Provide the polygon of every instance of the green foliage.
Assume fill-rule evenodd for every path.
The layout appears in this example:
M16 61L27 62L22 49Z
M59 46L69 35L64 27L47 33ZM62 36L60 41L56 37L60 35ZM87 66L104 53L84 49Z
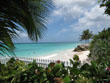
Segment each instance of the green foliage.
M68 67L70 73L70 77L72 82L78 82L82 80L82 83L85 81L88 81L86 82L84 83L88 83L89 80L90 83L107 83L110 81L109 77L110 77L109 73L110 75L110 70L109 66L110 68L110 63L105 61L106 62L102 61L102 63L99 63L95 61L91 61L91 62L89 65L88 63L81 65L79 61L70 60L70 62L71 62L73 66L72 67ZM81 76L85 77L83 78L79 76Z
M110 15L110 0L99 0L100 4L101 2L100 7L105 7L105 14L106 14Z
M92 79L89 79L83 76L79 76L77 80L76 79L76 83L94 83Z
M61 62L58 63L54 63L54 66L52 65L53 63L50 63L48 68L46 68L47 80L48 78L49 83L53 83L59 80L60 81L65 81L65 79L68 79L69 82L69 78L66 76L68 76L68 72L66 68L65 70L64 64Z
M70 60L70 61L72 65L72 67L68 67L70 74L71 82L75 82L75 80L77 80L79 74L81 73L79 68L81 63L80 63L79 59L78 61L76 60L73 59L75 58L71 59Z
M90 39L91 37L92 39L93 33L92 35L92 30L91 32L88 28L87 30L84 30L82 34L80 39L81 41L84 40L85 40L85 41Z
M83 72L82 76L83 75L87 77L88 78L94 79L92 80L96 83L108 83L110 81L109 77L110 77L109 73L110 75L110 70L105 69L108 67L110 67L110 63L106 63L106 62L99 63L95 61L91 61L91 63L92 64L88 65L88 70L86 66L86 69L83 69L87 72Z
M70 77L69 76L66 76L65 78L64 76L63 83L70 83L71 81Z
M97 60L100 62L103 60L109 61L110 59L110 29L108 28L109 29L105 29L101 32L98 33L100 34L95 35L91 43L90 48L90 59Z
M50 63L47 68L39 67L36 63L36 61L32 61L34 62L27 64L29 65L25 65L22 61L16 60L13 58L11 58L6 65L0 64L0 83L109 83L110 81L110 62L105 62L99 63L95 61L91 61L90 64L86 63L87 64L81 64L80 61L74 61L72 58L70 61L72 65L71 67L65 67L63 63L59 61L55 63Z
M14 81L15 79L20 72L25 70L24 65L25 65L24 62L17 60L16 60L13 58L12 58L6 63L8 64L4 65L0 64L0 70L1 68L0 72L1 70L0 75L0 82L4 83L7 82L5 83L9 82L12 82L13 83L13 79Z
M97 35L94 35L93 39L90 46L91 50L93 48L93 44L98 40L106 40L110 39L109 36L110 38L110 28L106 29L102 30L104 31L98 33Z
M74 60L78 61L79 60L79 56L75 54L73 57Z
M42 34L43 32L46 28L45 24L47 19L46 19L48 15L52 4L51 5L51 0L0 0L0 54L3 55L8 52L10 53L14 53L11 51L13 51L15 47L14 46L12 39L17 38L19 34L16 32L25 32L23 31L27 32L28 35L31 40L35 40L35 41L42 37Z
M45 73L43 68L42 67L38 67L35 60L34 62L33 60L33 62L29 64L26 66L26 70L22 72L21 72L19 76L21 77L19 78L15 79L21 83L31 83L29 82L36 83L43 83L47 80L46 77L46 73Z

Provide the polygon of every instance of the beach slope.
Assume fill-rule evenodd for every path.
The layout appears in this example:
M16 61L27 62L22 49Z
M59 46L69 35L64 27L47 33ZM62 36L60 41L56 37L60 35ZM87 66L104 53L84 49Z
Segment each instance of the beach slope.
M85 51L77 52L72 51L73 49L72 50L68 50L64 51L54 54L46 56L39 57L39 58L53 60L58 60L65 61L69 61L69 59L72 59L75 54L79 56L79 59L83 62L87 60L88 59L87 54L88 56L90 52L89 51Z

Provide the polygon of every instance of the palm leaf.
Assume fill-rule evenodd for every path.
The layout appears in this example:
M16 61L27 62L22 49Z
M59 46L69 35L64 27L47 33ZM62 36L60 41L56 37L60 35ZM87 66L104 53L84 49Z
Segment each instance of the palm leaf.
M51 0L0 0L0 40L1 44L0 49L2 49L0 53L2 54L2 52L4 53L6 51L12 52L13 49L14 51L14 47L15 48L12 40L13 38L17 38L19 34L17 34L17 31L24 31L24 29L27 33L30 39L33 40L37 41L38 39L42 38L42 34L45 30L46 29L47 17L49 13L50 9L52 5L51 4ZM2 50L6 50L4 51Z

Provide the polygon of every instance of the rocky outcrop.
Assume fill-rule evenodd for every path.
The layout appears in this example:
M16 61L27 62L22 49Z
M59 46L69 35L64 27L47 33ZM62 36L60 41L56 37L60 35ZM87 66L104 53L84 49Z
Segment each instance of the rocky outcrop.
M83 51L87 51L88 50L90 45L88 44L80 44L82 45L78 45L74 50L75 51L79 51L77 52Z

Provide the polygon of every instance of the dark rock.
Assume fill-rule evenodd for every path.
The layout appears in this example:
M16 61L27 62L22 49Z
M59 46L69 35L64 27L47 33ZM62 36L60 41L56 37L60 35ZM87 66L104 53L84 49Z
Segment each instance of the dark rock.
M83 51L87 51L88 50L90 45L88 44L80 44L82 45L78 45L74 50L75 51L79 51L77 52Z

